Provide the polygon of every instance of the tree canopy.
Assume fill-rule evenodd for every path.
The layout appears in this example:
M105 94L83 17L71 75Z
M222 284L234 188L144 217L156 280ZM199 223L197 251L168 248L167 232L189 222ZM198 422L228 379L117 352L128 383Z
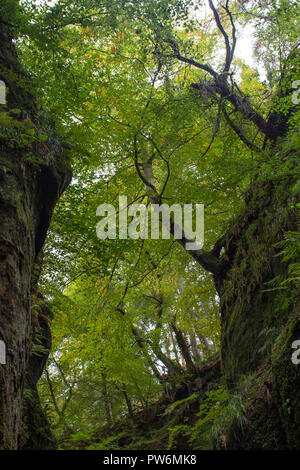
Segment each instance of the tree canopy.
M7 0L13 26L18 30L17 47L20 59L31 78L32 87L39 98L39 113L47 112L70 152L73 171L72 183L57 204L46 243L39 289L50 305L53 342L51 354L39 385L42 403L62 446L76 446L102 427L110 428L127 414L134 421L136 412L148 409L162 392L166 393L178 383L188 382L207 360L217 357L220 351L221 325L219 298L214 282L221 270L220 253L225 257L224 234L243 213L247 191L252 184L273 176L294 173L295 160L283 163L276 146L279 141L283 153L300 148L297 130L297 81L299 77L298 1L252 1L136 0L22 1L19 5ZM170 239L133 239L99 240L96 233L98 205L106 203L117 207L120 196L127 196L128 208L136 203L146 203L149 213L153 204L205 204L205 246L194 251L187 248L188 237L176 241L171 223ZM254 60L252 66L235 53L242 31L249 31L254 45ZM38 296L33 306L38 310Z

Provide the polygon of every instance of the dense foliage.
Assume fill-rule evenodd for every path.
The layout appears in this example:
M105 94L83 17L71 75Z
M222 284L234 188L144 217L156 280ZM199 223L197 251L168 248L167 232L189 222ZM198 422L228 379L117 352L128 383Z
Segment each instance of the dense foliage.
M150 412L160 396L168 396L177 402L164 413L169 415L189 405L175 391L186 385L192 403L201 398L188 387L196 381L203 365L219 356L221 335L219 299L215 289L212 268L207 270L202 252L198 258L174 240L132 239L98 240L96 207L105 202L118 206L119 196L127 196L128 207L137 202L150 205L158 201L179 205L200 203L205 205L205 240L203 253L209 253L244 210L246 192L253 182L280 172L282 176L295 172L295 162L279 163L280 156L274 152L271 160L273 137L263 130L263 123L279 118L290 115L287 138L281 138L282 153L299 148L295 94L289 93L299 76L297 17L299 1L226 1L222 2L182 0L134 0L130 1L66 0L36 2L24 0L12 15L20 31L17 43L20 58L32 80L32 86L39 98L41 113L45 112L56 125L72 158L73 181L56 206L44 253L40 292L48 300L51 312L52 351L39 386L40 397L60 446L67 448L114 448L114 438L92 445L97 435L110 436L110 429L118 429L119 422L135 423L141 413ZM196 422L170 425L168 448L174 448L177 433L184 434L194 448L213 445L211 422L222 430L231 411L235 419L243 416L239 393L229 398L225 383L218 383L214 391L208 392L198 411ZM283 289L299 280L299 265L294 260L299 255L298 232L289 232L278 246L286 263L291 263L289 280L278 276L266 289ZM252 67L235 55L236 43L244 30L248 31L254 43L255 59ZM2 115L1 128L10 126ZM39 297L34 307L39 308Z

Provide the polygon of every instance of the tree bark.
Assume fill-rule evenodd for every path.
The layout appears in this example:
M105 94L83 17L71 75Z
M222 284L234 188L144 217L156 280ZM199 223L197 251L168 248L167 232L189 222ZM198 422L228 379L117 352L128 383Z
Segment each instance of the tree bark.
M106 376L105 373L101 373L102 381L103 396L105 408L106 417L109 428L113 427L112 426L112 418L111 405L107 388Z
M183 357L186 364L187 369L189 373L194 374L196 373L196 368L194 364L190 353L188 344L187 343L181 330L173 323L171 326L175 334L176 339L181 352Z
M122 392L124 396L128 412L131 419L133 423L135 423L135 419L132 406L131 401L126 391L126 387L125 384L122 384L123 390L122 388Z
M197 347L197 341L196 336L194 333L189 335L190 339L191 348L194 362L197 364L199 363L201 359L200 356L199 351Z

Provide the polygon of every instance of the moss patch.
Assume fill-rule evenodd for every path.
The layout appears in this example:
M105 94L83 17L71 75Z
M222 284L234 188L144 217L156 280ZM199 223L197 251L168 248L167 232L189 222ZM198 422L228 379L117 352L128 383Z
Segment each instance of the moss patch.
M291 318L276 342L272 352L272 369L275 391L275 398L282 424L286 437L289 449L299 449L300 443L300 364L294 364L292 361L292 355L294 351L291 344L296 340L300 340L300 316L298 312Z

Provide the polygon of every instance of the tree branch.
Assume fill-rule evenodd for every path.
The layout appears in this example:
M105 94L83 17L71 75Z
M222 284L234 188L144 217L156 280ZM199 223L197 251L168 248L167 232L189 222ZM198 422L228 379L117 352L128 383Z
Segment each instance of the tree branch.
M218 13L216 9L212 0L209 0L209 5L214 15L215 21L217 25L217 26L224 38L226 50L226 57L224 69L223 72L228 72L230 68L233 55L231 49L229 38L223 27Z
M254 144L246 138L242 132L234 123L230 118L225 108L225 107L222 108L223 114L227 122L230 126L236 133L241 140L246 144L249 149L256 152L260 152L262 150L259 148Z
M187 248L187 244L194 244L194 240L190 239L185 233L183 229L177 225L171 216L170 219L170 224L168 224L167 228L175 239L205 270L216 274L220 271L220 264L218 258L211 252L205 252L201 249L195 250L191 250ZM137 141L135 136L134 143L134 148L136 168L139 176L149 189L149 199L151 204L160 205L161 203L161 196L157 190L153 182L152 160L144 160L143 165L144 176L142 173L138 161L138 154ZM181 238L175 238L176 233L181 233Z
M178 45L174 40L170 39L165 39L165 43L166 42L171 45L171 46L173 50L174 54L168 57L171 57L176 58L180 61L194 66L203 70L207 72L215 78L216 76L217 78L217 74L210 66L198 62L193 59L188 58L181 55L180 50Z

